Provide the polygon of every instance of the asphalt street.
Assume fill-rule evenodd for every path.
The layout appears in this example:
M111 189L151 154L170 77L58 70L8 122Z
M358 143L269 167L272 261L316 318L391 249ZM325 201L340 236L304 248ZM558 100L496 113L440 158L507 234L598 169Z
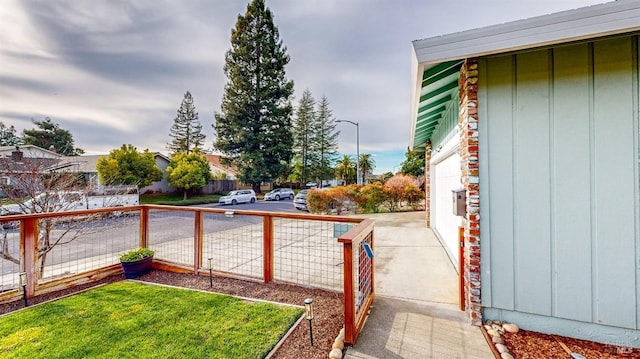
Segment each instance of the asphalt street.
M269 212L279 212L296 213L301 211L297 210L293 205L293 201L289 199L283 199L279 201L269 201L259 200L254 203L246 203L234 205L207 204L205 205L195 205L192 207L220 208L230 209L247 210L253 210Z

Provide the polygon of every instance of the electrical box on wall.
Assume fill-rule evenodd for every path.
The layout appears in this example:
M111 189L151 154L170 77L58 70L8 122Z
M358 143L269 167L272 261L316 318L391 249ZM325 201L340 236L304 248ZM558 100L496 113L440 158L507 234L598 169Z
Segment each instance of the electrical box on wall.
M466 216L466 190L462 188L460 189L452 190L453 208L453 214L456 216Z

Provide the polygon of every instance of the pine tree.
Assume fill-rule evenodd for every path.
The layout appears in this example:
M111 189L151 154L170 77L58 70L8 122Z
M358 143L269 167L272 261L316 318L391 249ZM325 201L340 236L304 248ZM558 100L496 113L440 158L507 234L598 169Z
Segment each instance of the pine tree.
M22 144L22 139L16 135L16 128L12 125L7 128L4 123L0 122L0 146L12 146Z
M75 147L73 136L70 131L62 129L57 123L52 122L51 118L45 117L45 121L32 121L38 128L23 131L22 139L24 143L34 145L44 149L51 150L66 156L77 156L83 154L84 150Z
M172 126L170 130L170 136L174 139L168 144L167 148L172 155L184 152L189 153L195 148L199 148L203 145L206 135L202 134L202 126L199 121L192 96L189 91L187 91L178 110Z
M273 21L272 13L265 5L264 0L254 0L248 5L245 16L239 15L231 36L231 49L226 53L224 70L228 79L222 101L221 112L216 114L214 128L216 133L215 148L227 156L226 162L239 170L238 179L245 183L250 183L255 191L260 192L260 182L268 182L279 176L291 161L293 141L291 126L292 106L290 100L293 93L293 82L286 79L285 68L289 61L289 57L279 37L279 32Z
M315 106L315 102L310 91L307 88L303 93L298 105L294 122L294 152L296 159L296 164L300 164L295 168L297 177L303 186L310 177L310 168L314 153L314 149L313 143L316 129L314 127L316 123Z
M329 106L328 98L324 95L318 105L315 129L315 136L314 140L316 153L314 166L314 175L320 185L322 184L322 180L326 180L332 178L334 171L332 165L336 159L338 151L338 137L340 132L336 130L336 124Z

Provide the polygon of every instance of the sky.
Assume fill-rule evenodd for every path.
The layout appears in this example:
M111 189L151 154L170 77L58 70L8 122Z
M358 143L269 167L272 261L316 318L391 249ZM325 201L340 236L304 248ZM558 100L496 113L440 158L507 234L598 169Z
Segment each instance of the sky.
M0 0L0 122L15 126L18 132L36 127L32 121L41 121L48 117L73 134L76 145L89 154L105 154L123 144L131 144L140 149L166 153L170 128L186 90L192 93L206 139L205 148L212 148L214 114L219 111L226 79L223 70L225 53L230 49L230 35L239 14L244 14L248 0L90 0ZM335 119L358 122L360 153L371 153L376 163L375 173L399 170L409 143L412 41L606 2L602 0L336 0L266 0L291 60L286 69L287 77L294 81L295 94L291 103L296 107L304 89L309 89L316 100L326 95ZM338 123L340 154L356 155L356 127L348 123Z

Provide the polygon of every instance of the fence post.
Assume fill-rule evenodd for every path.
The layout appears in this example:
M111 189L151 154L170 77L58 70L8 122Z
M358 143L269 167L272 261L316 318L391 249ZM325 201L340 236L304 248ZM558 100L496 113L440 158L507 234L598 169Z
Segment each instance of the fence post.
M38 250L38 218L28 218L21 221L20 229L23 246L21 253L23 256L23 271L26 272L27 278L26 289L27 297L30 298L34 296L37 276L37 256L36 254Z
M199 270L202 264L202 260L203 242L202 238L203 236L203 222L204 214L201 210L196 210L194 214L194 274L198 274Z
M269 283L273 278L273 252L274 248L273 233L273 218L269 215L263 216L263 275L265 283Z
M145 248L147 248L148 244L148 235L149 209L146 207L141 207L140 210L140 247Z
M353 344L355 340L355 304L354 297L353 274L353 250L352 243L350 240L343 243L344 279L343 278L344 286L344 310L345 332L345 337L344 342L346 343Z

